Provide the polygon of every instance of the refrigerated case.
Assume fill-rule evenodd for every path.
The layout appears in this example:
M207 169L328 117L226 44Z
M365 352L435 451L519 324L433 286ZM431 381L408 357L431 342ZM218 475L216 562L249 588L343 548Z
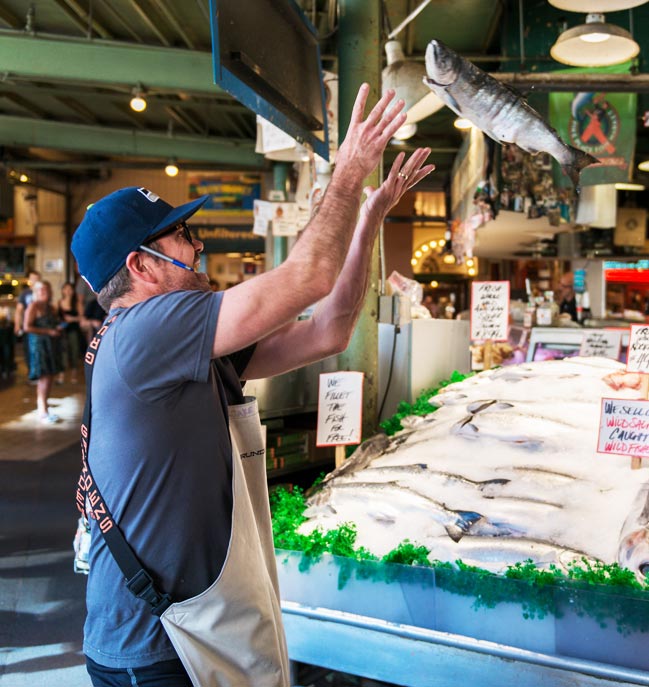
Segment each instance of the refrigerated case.
M527 347L526 362L565 358L579 355L580 349L585 333L597 330L591 328L533 327L531 331ZM609 327L606 329L622 331L622 340L619 358L620 362L626 362L629 338L629 328L622 328Z
M434 387L441 381L449 378L455 369L464 374L470 372L470 322L465 320L427 319L417 319L400 326L384 323L379 323L379 397L382 408L379 420L383 420L393 415L401 401L413 402L424 390Z

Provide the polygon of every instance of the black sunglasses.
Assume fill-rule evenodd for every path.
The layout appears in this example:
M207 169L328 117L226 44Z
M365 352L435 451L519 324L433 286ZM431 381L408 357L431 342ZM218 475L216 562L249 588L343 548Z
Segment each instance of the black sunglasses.
M184 239L188 241L192 247L194 241L190 230L187 224L183 221L151 237L147 240L145 245L153 242L179 229L182 229Z

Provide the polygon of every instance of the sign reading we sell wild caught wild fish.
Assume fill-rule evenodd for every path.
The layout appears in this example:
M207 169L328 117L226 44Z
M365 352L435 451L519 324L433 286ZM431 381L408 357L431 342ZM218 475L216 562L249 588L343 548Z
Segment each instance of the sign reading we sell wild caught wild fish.
M316 441L316 446L334 446L360 443L362 427L362 398L364 374L360 372L348 372L320 373L319 380L319 390Z
M649 456L649 401L643 400L626 400L607 398L602 398L598 444L597 452L602 453L631 456L636 457Z
M649 373L649 326L637 325L631 325L627 359L627 371L632 372Z
M471 311L471 340L476 341L502 341L508 339L510 283L506 281L490 281L488 282L472 282Z

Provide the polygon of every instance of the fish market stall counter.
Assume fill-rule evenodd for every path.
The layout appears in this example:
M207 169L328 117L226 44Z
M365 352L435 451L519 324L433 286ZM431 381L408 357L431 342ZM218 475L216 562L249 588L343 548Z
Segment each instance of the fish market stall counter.
M576 358L513 366L484 372L449 386L431 400L434 413L403 418L403 429L390 438L380 434L366 442L309 495L299 525L287 543L310 537L303 550L333 551L312 558L301 551L276 551L290 659L400 685L449 687L460 683L485 687L505 685L649 685L649 589L643 576L649 565L649 470L631 470L628 457L596 453L601 397L638 398L637 389L623 387L615 391L602 380L624 377L624 366L614 360Z
M276 551L280 581L283 615L290 660L410 687L455 687L459 684L493 687L516 684L531 687L649 685L649 660L646 649L649 638L649 602L644 598L586 590L551 590L547 593L524 582L499 579L481 580L479 573L441 573L409 566L361 563L326 555L306 572L301 570L301 553ZM481 588L487 596L481 604Z

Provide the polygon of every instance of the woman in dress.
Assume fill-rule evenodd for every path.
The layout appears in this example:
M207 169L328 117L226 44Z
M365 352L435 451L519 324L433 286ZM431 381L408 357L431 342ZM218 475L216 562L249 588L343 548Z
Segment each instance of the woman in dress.
M64 328L63 341L63 347L65 368L71 370L71 383L77 383L77 372L80 359L80 355L81 327L80 328L81 315L78 308L77 297L74 286L71 282L65 282L62 287L62 294L61 298L58 302L58 312L60 320L62 320ZM58 380L63 381L63 373L61 373Z
M48 405L48 400L54 376L63 370L62 358L61 335L62 331L61 322L56 309L51 304L52 292L50 283L46 281L39 281L34 284L33 289L34 296L25 313L24 330L28 336L29 364L29 380L37 380L37 408L40 420L46 424L53 424L59 421L58 416L49 412Z

